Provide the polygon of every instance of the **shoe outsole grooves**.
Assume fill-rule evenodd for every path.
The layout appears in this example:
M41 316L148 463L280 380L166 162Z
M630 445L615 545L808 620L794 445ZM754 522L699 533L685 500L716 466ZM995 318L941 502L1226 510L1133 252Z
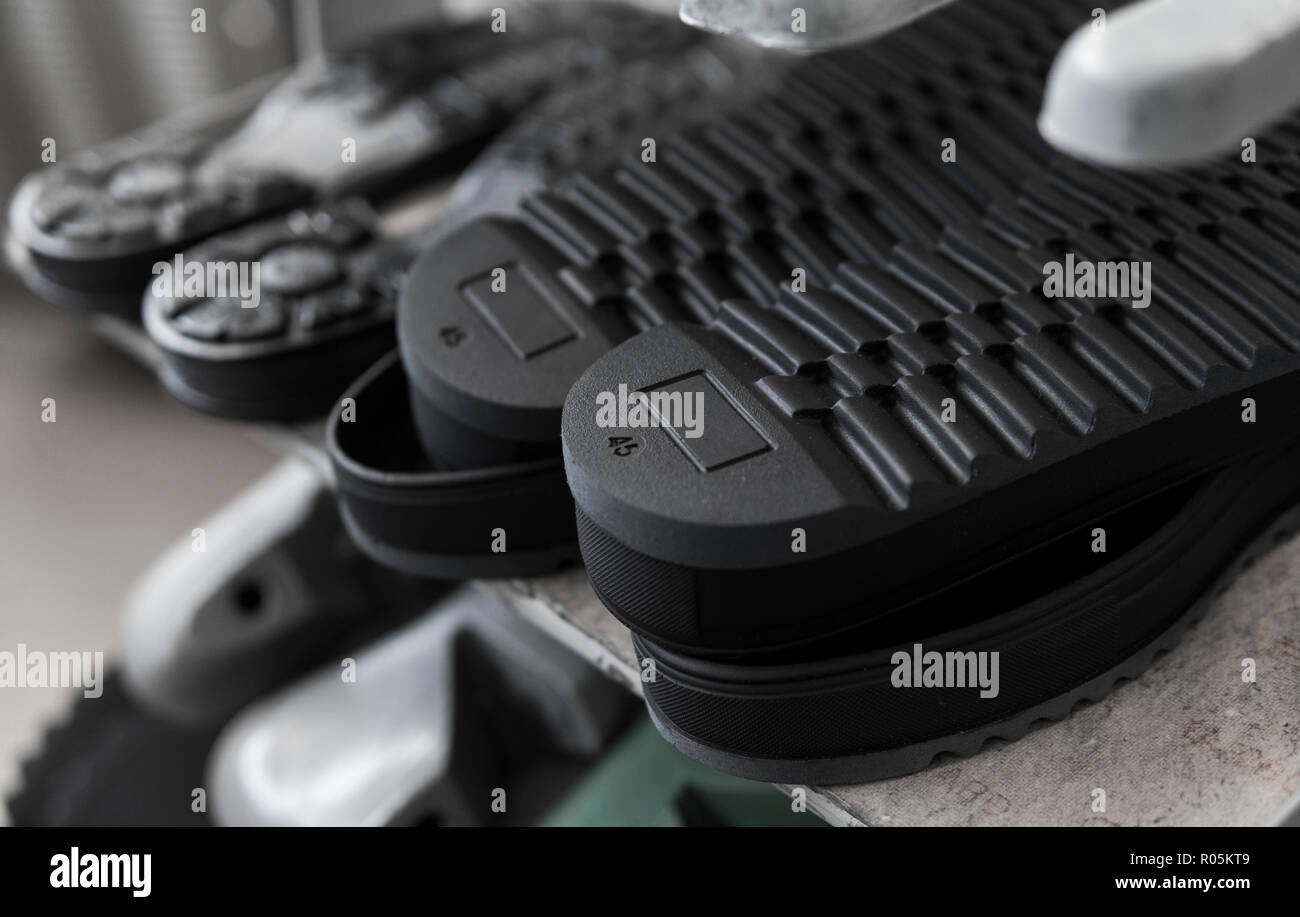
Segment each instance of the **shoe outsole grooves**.
M701 742L679 731L656 707L648 692L645 697L653 724L670 743L688 756L728 774L780 784L831 786L880 780L912 774L925 769L943 757L969 758L993 743L1018 741L1038 725L1062 722L1079 706L1094 703L1107 697L1121 682L1138 679L1158 657L1177 648L1185 633L1205 618L1211 607L1258 559L1300 531L1300 504L1281 514L1240 552L1215 582L1173 625L1118 665L1074 689L1036 705L1019 714L973 730L925 742L866 754L814 759L764 758L747 756ZM639 658L645 655L640 642L634 637Z
M18 787L4 801L12 825L65 827L118 826L209 826L207 814L193 811L193 790L202 786L203 768L216 731L187 731L150 715L132 703L118 671L106 674L100 698L78 697L62 719L48 728L39 748L21 762Z

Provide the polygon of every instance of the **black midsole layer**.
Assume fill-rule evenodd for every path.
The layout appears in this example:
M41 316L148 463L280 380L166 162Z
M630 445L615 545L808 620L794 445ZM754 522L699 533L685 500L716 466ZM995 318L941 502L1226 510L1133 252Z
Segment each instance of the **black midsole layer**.
M883 754L917 746L938 747L1003 722L1114 674L1173 628L1208 595L1227 570L1300 499L1300 448L1293 445L1233 466L1206 479L1184 505L1138 545L1093 572L1018 605L980 607L967 625L940 632L916 619L912 636L866 650L758 665L700 659L667 650L642 637L634 637L639 660L654 659L655 680L645 683L647 700L658 719L685 742L716 751L715 767L724 758L768 763L760 770L796 781L819 769L814 762L859 761L853 780L884 776L908 761L920 768L929 761ZM998 652L1000 681L997 697L981 697L978 688L893 686L894 652L911 653L916 642L929 652ZM723 768L752 775L754 767Z

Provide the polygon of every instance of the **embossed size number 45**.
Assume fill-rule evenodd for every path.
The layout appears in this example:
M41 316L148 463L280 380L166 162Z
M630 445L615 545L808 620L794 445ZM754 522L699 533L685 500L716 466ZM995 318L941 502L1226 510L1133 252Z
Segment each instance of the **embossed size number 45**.
M641 445L634 437L610 436L607 443L608 447L613 454L620 457L626 457L632 455L637 448Z

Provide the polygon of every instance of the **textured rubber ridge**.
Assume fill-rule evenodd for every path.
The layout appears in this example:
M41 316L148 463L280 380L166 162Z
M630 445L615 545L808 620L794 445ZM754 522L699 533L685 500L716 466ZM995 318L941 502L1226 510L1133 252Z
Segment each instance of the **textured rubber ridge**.
M641 554L624 550L616 541L579 510L577 514L578 544L592 584L617 583L618 606L628 619L658 634L667 634L670 638L691 637L696 633L697 604L696 600L697 578L689 568L656 560Z
M1300 356L1264 346L1248 370L1214 365L1201 388L1162 383L1141 407L1125 403L1107 382L1125 377L1122 354L1138 352L1134 339L1082 337L1091 355L1110 364L1107 372L1091 371L1067 348L1038 333L1008 345L1025 357L1020 378L988 350L931 366L880 391L830 395L822 408L786 411L769 396L779 382L809 383L808 375L780 376L712 331L672 325L647 332L600 360L572 390L564 444L569 482L580 509L613 538L614 549L700 570L694 634L664 634L629 613L624 582L593 577L598 591L635 629L670 640L723 649L783 642L842 625L864 609L924 584L933 589L1058 535L1084 514L1117 507L1143 490L1158 488L1290 438L1300 416ZM599 392L649 390L672 379L706 379L710 391L722 392L711 408L719 428L684 446L663 430L597 427L593 421ZM703 471L690 450L726 451L726 398L748 437L764 444L758 453ZM1044 404L1042 379L1074 396L1088 392L1088 427L1074 432ZM633 456L622 455L609 444L631 437L638 443ZM630 563L587 556L594 570ZM816 594L799 602L796 594L808 581L820 584ZM785 608L782 612L754 614L754 600ZM1242 420L1251 403L1264 409L1251 424Z
M1071 1L1024 6L978 0L955 5L865 49L818 56L793 68L776 89L658 140L656 162L645 163L640 143L609 167L586 169L528 198L519 224L476 224L451 237L422 259L401 311L399 335L417 396L463 425L506 440L554 443L564 393L593 356L642 328L668 321L712 321L726 303L744 299L724 321L729 332L753 337L756 310L803 309L834 352L868 344L887 332L923 334L948 313L988 304L1041 277L1041 266L1007 255L1008 246L1027 255L1057 257L1064 239L1085 250L1130 247L1258 209L1284 191L1296 161L1285 125L1265 141L1270 161L1246 172L1225 166L1185 175L1119 176L1090 169L1053 154L1033 129L1042 76L1061 40L1089 11ZM879 321L815 301L841 287L850 301L866 299L884 313ZM949 230L972 226L943 245L971 264L976 279L964 277L930 248ZM1193 376L1213 356L1174 330L1179 348L1192 352L1180 373ZM810 291L799 307L781 296L795 268L804 269ZM484 301L479 289L497 269L520 281ZM784 366L816 355L782 335L791 348L771 355ZM942 161L943 138L954 135L962 142L956 161ZM1055 317L1033 314L1018 322L1055 324ZM872 385L870 365L853 382ZM985 235L1000 241L985 255Z
M130 699L117 672L106 673L102 696L93 699L77 698L66 719L46 732L41 750L23 762L20 785L6 802L13 826L109 826L209 826L208 815L192 811L192 790L203 785L205 762L218 730L190 731L162 721L136 706Z
M452 467L475 467L555 454L558 415L552 406L560 404L571 380L620 335L610 330L574 337L568 346L554 348L534 334L567 336L564 319L551 316L532 294L537 283L546 287L545 296L563 295L561 284L579 279L551 257L549 245L512 220L479 219L430 246L415 264L398 312L398 337L412 390L416 426L428 453ZM581 176L685 122L718 117L721 112L739 108L764 86L771 85L785 69L785 61L771 61L747 46L697 38L672 55L651 55L613 70L600 81L559 91L528 113L459 183L451 205L452 213L473 215L476 200L487 198L496 215L524 216L544 198L542 187L571 173ZM520 278L511 297L519 297L511 324L524 334L513 346L525 348L534 368L517 410L511 403L520 391L511 371L519 350L501 352L498 338L477 333L484 319L445 314L439 307L449 293L460 303L462 287L472 296L489 295L494 268L503 265L507 276L533 258L547 260L559 273L558 280L536 272ZM493 409L484 414L452 393L451 402L436 396L448 363L458 364L486 384L499 377L505 384ZM536 412L530 406L535 399L544 405Z
M983 640L976 629L933 636L920 627L913 633L926 649L1000 649L1002 695L996 700L970 700L972 689L894 689L858 655L823 660L796 678L798 667L712 668L704 678L689 671L701 667L634 636L638 659L655 658L658 681L646 685L646 700L655 725L679 750L704 763L737 776L786 783L833 784L882 779L922 770L939 754L972 755L993 739L1018 740L1035 722L1062 720L1079 703L1101 700L1121 679L1137 678L1158 654L1174 649L1186 630L1200 620L1216 597L1254 560L1300 528L1300 505L1278 513L1279 501L1300 500L1300 485L1293 472L1298 454L1293 450L1235 468L1204 490L1149 543L1076 582L987 622ZM1189 524L1214 526L1214 535L1169 537L1170 531ZM1015 644L1035 647L1016 656ZM831 667L841 672L838 681L826 674ZM912 648L910 637L894 648ZM1002 703L1011 687L1016 699Z
M408 380L395 357L382 359L347 394L371 405L355 424L343 424L337 411L326 432L345 525L360 548L379 562L416 575L460 578L540 575L577 560L570 499L555 446L536 451L507 441L508 457L503 460L500 442L456 422L392 387ZM591 84L569 86L548 96L505 133L458 182L440 225L455 225L475 213L516 211L524 192L598 157L614 137L626 137L631 127L714 107L736 87L759 81L764 76L752 48L702 40L696 32L675 25L676 52L631 57ZM497 528L506 532L507 550L488 551ZM446 338L446 329L435 329L438 340ZM494 461L477 461L486 450ZM420 286L418 275L406 285Z
M780 60L772 60L746 45L702 37L699 31L683 27L666 28L657 45L633 54L622 54L612 61L600 79L568 81L531 107L493 143L482 159L500 157L537 170L554 180L574 170L594 167L629 138L648 129L658 131L713 110L714 102L701 96L724 98L746 87L756 91L784 69Z
M651 129L609 163L587 168L527 199L519 225L471 225L422 258L398 322L406 361L418 395L465 426L518 442L555 442L564 393L594 356L642 328L673 320L710 321L728 298L743 297L770 305L795 266L806 269L810 285L828 284L842 259L881 263L897 241L931 242L945 226L976 218L985 207L1044 170L1053 157L1032 126L1038 88L1059 43L1086 12L1074 3L1048 4L1054 12L979 0L954 6L868 48L808 58L755 84L759 92L670 134ZM478 294L483 280L498 270L519 281L485 302ZM963 139L956 163L939 163L941 140L955 132ZM1032 232L1054 235L1047 223L1032 220ZM458 330L450 344L439 333L450 328Z
M1020 127L1038 104L1008 63L1005 82L954 82L940 49L967 65L989 50L950 31L998 8L964 2L860 53L816 58L770 97L778 127L760 126L757 102L736 117L750 130L745 143L725 144L738 129L725 119L663 142L658 165L616 173L627 195L642 184L665 203L655 222L621 224L644 244L613 240L594 214L551 208L548 240L564 255L533 254L531 238L517 245L522 274L581 334L528 364L562 368L561 347L596 351L605 340L581 324L616 313L656 324L598 359L568 392L563 431L568 479L581 512L610 537L586 556L598 593L632 629L677 648L719 652L772 648L848 628L918 590L941 588L1141 495L1286 441L1300 419L1300 278L1300 120L1285 122L1268 137L1269 164L1259 169L1233 159L1190 173L1129 176L1085 167L1051 153ZM700 439L599 421L600 398L623 389L654 394L669 387L708 406ZM891 110L879 100L885 86L926 85L960 145L955 162L910 141L909 129L889 130ZM1149 280L1149 303L1108 295L1046 295L1044 265L1077 263L1128 265ZM638 582L605 573L639 566L634 555L695 570L693 620L663 616ZM543 280L555 258L610 280L610 264L641 281L608 282L600 298L570 308ZM450 409L467 413L476 394L449 362ZM911 79L885 83L863 76L907 53ZM825 80L801 96L798 90L833 65L861 82ZM656 249L657 266L625 271L646 245ZM988 114L981 124L960 123L964 109ZM538 429L548 416L539 398L531 413ZM845 87L869 86L854 100Z

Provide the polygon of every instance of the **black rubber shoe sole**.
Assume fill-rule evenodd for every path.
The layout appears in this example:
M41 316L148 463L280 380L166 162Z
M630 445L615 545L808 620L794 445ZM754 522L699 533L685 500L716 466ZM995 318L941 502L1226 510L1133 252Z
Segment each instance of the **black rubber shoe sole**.
M565 394L590 363L611 347L648 327L672 321L712 322L729 300L744 299L770 309L796 269L804 270L811 298L835 285L840 262L882 268L897 243L932 244L945 228L1005 209L1012 232L1045 244L1069 228L1078 229L1168 198L1187 185L1165 176L1138 182L1104 178L1056 158L1034 128L1043 75L1062 41L1090 12L1071 0L1025 6L1003 0L964 0L864 48L797 59L768 55L768 72L745 71L735 98L700 117L687 116L671 130L646 124L611 152L526 199L519 219L478 221L441 241L417 263L399 309L398 332L424 442L434 455L444 446L444 422L479 432L446 460L471 464L517 460L520 450L555 443ZM1015 196L1028 181L1047 175L1067 186L1051 184L1019 206ZM956 162L941 162L941 140L955 135L963 146ZM1010 267L1017 284L1031 269L1022 264ZM944 311L926 304L922 323ZM1005 281L1005 261L992 270ZM884 277L887 292L901 285Z
M274 289L264 283L257 306L245 307L235 294L225 298L176 299L147 292L142 306L143 326L162 354L160 377L167 390L182 403L205 413L246 421L291 421L323 416L345 386L394 346L393 318L397 296L413 256L413 240L376 240L373 214L360 198L332 206L303 210L208 240L184 256L186 263L250 264L276 257L275 252L306 252L328 260L328 267L315 277L299 274Z
M353 420L345 422L343 404L331 415L327 428L327 447L335 473L342 518L350 536L364 553L382 564L417 576L451 579L529 576L548 574L578 560L572 525L572 501L563 483L563 467L558 457L476 470L439 470L428 461L419 445L410 416L406 378L395 350L365 373L342 397L350 400Z
M357 423L345 424L337 410L328 427L329 447L336 473L343 518L356 543L372 558L406 572L433 577L489 577L539 575L577 560L576 536L557 441L534 446L492 437L435 410L417 396L404 367L439 358L439 350L459 345L456 329L406 326L401 364L394 356L385 357L346 394L357 400ZM439 227L456 226L479 214L517 212L525 193L570 170L608 156L609 150L636 145L640 129L733 102L740 87L752 88L780 68L767 65L752 48L683 37L679 54L628 58L597 84L571 86L555 93L528 112L458 182ZM408 304L419 304L426 276L446 271L445 250L435 247L420 259L406 283ZM505 538L505 552L488 551L500 536Z
M1149 493L1288 441L1300 424L1300 329L1260 346L1246 367L1226 355L1203 367L1198 382L1170 379L1137 328L1087 313L1020 336L1014 332L964 354L940 354L912 370L877 365L860 351L810 350L808 361L783 371L756 355L762 342L803 344L794 327L771 318L761 334L738 344L729 330L668 325L645 332L599 360L572 389L564 418L566 474L578 508L583 556L599 595L633 630L662 643L697 652L762 651L865 623L862 612L952 584ZM690 439L679 430L600 424L600 400L621 389L703 400L701 437ZM832 377L849 363L876 368L878 382L859 390L842 390ZM1205 300L1183 313L1198 321L1231 320L1235 314ZM881 338L881 352L901 355L921 336L905 331ZM1125 379L1151 382L1140 403L1127 400ZM1300 300L1278 298L1277 308L1300 320ZM943 325L959 328L971 313L955 313Z
M47 730L40 752L22 762L21 784L6 801L11 822L17 827L107 827L140 826L205 827L211 824L205 812L193 812L193 789L203 786L204 764L219 731L214 728L189 730L158 718L132 701L118 672L107 672L101 696L92 699L77 697L65 719Z
M530 113L501 140L489 161L457 186L476 198L494 195L506 205L443 236L417 258L400 301L397 323L403 362L410 382L414 422L427 454L450 467L475 468L556 454L560 405L571 381L596 357L629 331L613 309L582 316L567 313L565 286L601 279L566 263L542 236L521 226L515 218L534 222L575 212L546 188L570 175L583 192L599 196L612 190L580 177L609 163L637 158L646 140L665 137L680 124L715 120L724 112L743 108L754 95L776 83L790 61L725 41L706 41L683 48L680 54L633 60L594 83L561 91ZM605 283L587 292L600 298L613 288ZM618 207L603 213L606 220L619 220ZM530 180L519 180L523 165ZM476 390L462 392L461 382Z
M327 267L287 277L281 260L279 286L264 285L257 311L246 311L239 300L177 299L147 291L142 307L144 327L163 354L162 382L175 397L197 410L243 420L295 420L324 414L340 391L393 346L395 301L416 254L476 217L517 213L523 196L575 167L589 164L627 139L628 123L646 124L708 105L711 98L760 69L756 52L705 39L683 26L673 25L636 52L611 59L597 80L555 78L556 88L524 112L461 174L431 223L400 239L377 239L379 221L364 199L354 198L296 212L205 240L183 256L186 262L255 263L291 249L330 258ZM429 453L456 468L483 465L476 456L456 462L475 432L443 424L433 441L452 454ZM554 443L543 449L519 452L511 461L555 456ZM416 420L428 447L429 425ZM414 171L409 176L416 185L423 178Z
M1228 159L1195 172L1136 176L1084 167L1049 150L1034 129L1043 68L1087 10L1077 3L1011 4L974 0L952 5L866 48L806 59L745 105L659 137L654 162L632 155L567 177L525 200L520 219L476 221L443 240L416 265L399 306L399 340L425 449L450 467L477 467L546 453L562 426L567 475L579 509L583 552L598 593L631 628L662 644L698 653L763 652L862 625L864 609L894 605L922 587L936 590L1143 495L1281 443L1300 420L1300 277L1289 266L1300 254L1296 122L1279 125L1265 142L1276 159L1259 170ZM1069 260L1150 264L1153 299L1145 309L1113 297L1044 295L1044 263ZM623 390L702 398L707 410L701 439L598 418L599 399ZM955 161L942 158L945 137L960 144Z
M508 31L494 31L488 18L391 32L297 68L255 104L239 92L210 116L157 126L28 176L15 191L8 224L30 287L69 305L117 311L133 309L150 278L150 266L206 238L297 207L359 193L374 199L409 190L413 175L453 174L523 109L556 85L594 76L629 56L679 46L689 31L669 17L610 3L564 3L512 11ZM353 161L340 158L337 145L342 137L353 138L364 153Z
M1300 528L1300 447L1293 446L1240 464L1169 494L1180 507L1130 549L1093 571L1016 606L997 603L997 594L1015 588L1016 578L995 572L991 587L958 589L938 600L950 616L945 623L903 611L861 635L841 635L837 648L808 649L792 661L771 659L757 663L711 662L664 650L643 638L633 638L639 659L653 659L658 678L644 687L651 716L663 735L684 753L719 770L749 778L786 783L835 784L881 779L919 771L940 754L972 755L991 739L1018 740L1035 722L1064 719L1078 703L1103 698L1119 680L1138 677L1158 654L1175 648L1181 636L1252 561ZM978 688L892 686L894 652L910 653L917 642L927 651L999 651L999 694L981 699ZM1106 523L1110 535L1122 534L1121 525L1139 531L1152 522L1136 510ZM1080 531L1074 551L1088 554L1090 531ZM942 629L963 613L971 620L962 627ZM855 641L877 648L850 653ZM1168 501L1158 501L1152 512L1165 514Z

